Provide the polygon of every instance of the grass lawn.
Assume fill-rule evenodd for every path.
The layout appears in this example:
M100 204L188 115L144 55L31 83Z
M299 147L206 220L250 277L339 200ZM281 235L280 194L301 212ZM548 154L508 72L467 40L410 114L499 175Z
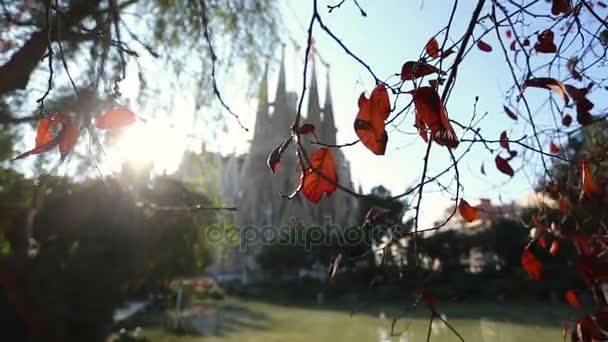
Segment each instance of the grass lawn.
M169 342L192 342L197 341L220 342L233 342L312 341L425 341L428 325L428 312L423 308L419 308L397 324L399 330L408 327L407 332L399 337L390 337L391 319L397 311L395 306L385 311L386 307L371 305L363 307L362 311L351 316L350 307L294 306L286 306L255 301L242 301L234 299L228 299L214 309L193 308L194 312L189 313L197 317L203 317L200 321L206 328L207 336L178 336L162 328L144 327L141 334L152 341ZM534 341L562 341L562 321L576 318L566 306L540 306L543 304L472 304L456 303L440 305L440 310L445 313L450 324L454 326L467 341L517 342ZM433 326L431 341L460 341L448 328L439 322Z

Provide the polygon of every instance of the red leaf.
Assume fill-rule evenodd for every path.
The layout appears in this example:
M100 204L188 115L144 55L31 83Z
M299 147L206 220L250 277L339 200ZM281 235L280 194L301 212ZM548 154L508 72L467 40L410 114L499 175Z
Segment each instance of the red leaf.
M490 52L492 51L492 47L488 44L481 40L480 39L477 43L477 47L482 51L486 52Z
M514 171L510 165L508 161L498 155L497 155L495 159L495 163L498 170L503 173L510 176L511 177L513 177L514 173Z
M421 292L421 298L428 306L432 307L436 306L437 302L436 298L432 293L425 289L424 288Z
M588 236L579 233L577 234L572 235L572 240L573 242L580 254L584 255L589 256L594 254L594 249L589 240Z
M552 245L551 243L550 251L549 251L551 255L556 256L559 251L560 245L558 240L553 240Z
M530 40L526 38L526 40L525 38L522 44L524 46L529 46L530 44Z
M438 73L440 69L438 69L433 66L426 63L420 62L408 61L403 64L401 72L401 79L405 81L406 80L411 80L428 75L434 73Z
M479 208L475 207L472 207L466 200L462 199L460 202L458 209L460 214L465 221L470 223L476 220L478 216Z
M550 145L550 151L552 154L556 154L559 153L560 150L558 146L553 142L551 142Z
M503 106L505 113L512 119L516 121L518 120L518 118L517 116L512 110L505 106Z
M569 127L572 122L572 117L570 115L566 114L562 119L562 124L567 127Z
M536 258L532 252L525 248L522 253L521 262L524 269L530 276L533 280L541 280L543 277L544 269L544 265Z
M325 148L321 148L310 155L310 159L311 167L308 168L305 173L302 191L306 198L313 203L318 203L323 194L330 195L336 190L338 180L333 157L329 149Z
M304 123L298 130L299 134L305 135L314 133L315 131L315 126L312 124Z
M593 119L592 114L591 116L590 111L595 105L585 96L589 93L589 88L577 88L573 86L569 85L565 85L565 89L572 98L575 103L577 112L577 120L581 125L585 126L592 123Z
M551 13L555 16L559 15L560 13L567 14L565 15L572 13L573 9L571 5L569 0L552 0L552 8Z
M553 53L557 52L557 47L554 43L554 33L550 30L546 30L538 35L538 41L535 46L536 51L542 53Z
M558 202L559 209L561 214L563 215L567 215L569 213L570 209L570 203L567 197L563 195L560 194Z
M432 38L426 45L425 47L426 51L427 54L433 58L438 58L440 55L439 45L436 39Z
M585 159L579 161L578 167L581 172L581 176L582 192L583 195L588 195L598 193L600 192L600 189L594 180L589 166L589 160Z
M374 88L368 100L362 92L358 102L359 110L354 125L356 134L365 146L376 155L384 155L388 138L385 128L385 121L391 111L388 93L383 84L379 84Z
M446 111L436 90L431 87L419 87L410 92L413 95L416 112L416 125L421 136L426 142L428 139L426 129L430 128L432 138L437 144L451 148L457 148L459 141L448 119Z
M500 136L500 146L504 148L508 151L510 151L509 142L506 131L503 131Z
M132 124L136 121L136 115L129 110L123 107L118 107L107 112L96 120L96 127L100 129L118 129L123 128Z
M546 239L542 236L541 235L538 239L539 245L544 249L548 248L547 247L547 244Z
M529 79L524 82L522 91L529 87L533 87L547 89L552 90L558 93L558 95L562 98L566 105L569 103L569 98L566 92L566 88L562 82L552 78L543 77L539 78Z
M565 297L568 303L576 310L581 310L582 306L578 297L575 291L573 290L568 290L565 295Z
M510 50L512 51L516 51L517 41L515 40L513 40L510 45Z
M267 164L270 169L272 173L276 173L279 168L282 155L293 140L291 136L288 138L274 149L269 155L267 159Z
M512 36L512 32L511 30L507 30L505 33L507 38L509 38L509 40Z

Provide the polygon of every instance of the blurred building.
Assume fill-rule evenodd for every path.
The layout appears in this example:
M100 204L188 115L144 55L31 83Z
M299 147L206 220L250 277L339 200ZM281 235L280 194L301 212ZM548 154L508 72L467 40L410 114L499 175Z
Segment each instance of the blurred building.
M357 202L355 198L339 190L314 205L307 201L301 194L290 200L280 194L290 194L298 186L300 170L293 143L282 157L277 174L273 175L267 165L267 159L272 150L288 137L297 112L297 93L287 90L285 63L283 53L274 100L269 102L268 66L266 67L260 87L253 137L247 154L223 156L203 150L201 154L187 152L176 175L182 179L197 183L204 192L217 194L225 206L238 206L234 219L238 230L248 226L262 227L267 226L279 227L293 225L314 225L340 227L356 223ZM320 103L318 86L316 76L316 64L314 57L310 62L311 68L305 117L302 123L312 123L316 128L315 133L319 140L326 144L335 145L337 129L335 124L329 78L328 76L323 107ZM260 241L238 249L230 259L234 267L256 268L254 257L264 243ZM349 162L340 149L332 149L339 182L342 186L353 189ZM320 146L305 142L304 147L309 154Z

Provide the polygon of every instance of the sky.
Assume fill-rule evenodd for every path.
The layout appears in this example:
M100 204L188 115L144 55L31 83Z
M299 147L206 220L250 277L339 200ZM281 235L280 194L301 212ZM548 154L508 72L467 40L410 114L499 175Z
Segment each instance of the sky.
M194 99L192 88L174 91L172 97L152 97L146 104L140 105L133 100L138 94L137 70L132 62L120 87L126 104L146 120L127 129L119 142L107 148L107 156L101 165L110 172L118 170L122 161L128 159L143 163L154 159L157 173L171 173L177 168L184 150L199 151L203 143L207 149L225 154L247 152L252 132L244 132L232 117L216 105L207 111L210 117L222 112L225 131L206 126L210 121L200 121L194 113ZM443 0L410 1L396 0L357 0L368 15L363 18L352 0L348 0L339 8L328 14L326 6L340 1L319 0L320 13L327 26L358 56L363 59L382 80L398 72L406 60L416 60L430 37L444 27L450 14L451 4ZM520 137L528 129L522 119L515 123L505 115L502 108L505 91L512 85L511 77L494 36L483 39L495 47L493 52L487 53L474 49L460 65L455 87L446 107L450 117L464 123L470 120L475 100L478 96L477 114L487 113L478 126L486 138L497 139L504 129L512 137ZM387 126L389 140L385 156L375 156L361 144L342 148L351 165L352 180L366 191L381 184L396 194L419 182L426 145L413 128L413 112L397 119L398 127ZM375 84L369 73L345 52L316 25L314 31L315 48L322 59L329 64L329 69L318 63L317 74L322 104L328 74L333 99L335 120L338 130L338 144L356 140L353 124L358 109L357 100L363 91L368 97ZM494 155L477 144L459 165L463 197L473 204L480 198L489 198L496 202L516 200L529 195L538 176L539 156L529 156L523 169L520 157L511 162L517 173L511 179L494 168L494 158L499 149L496 143ZM301 87L307 24L312 12L312 1L298 0L281 0L281 40L285 44L288 90L300 92ZM246 127L253 128L257 103L243 93L248 77L238 64L228 77L221 73L217 83L229 105L240 117ZM435 185L426 186L422 204L421 228L430 227L453 202L452 196ZM163 64L142 53L139 62L147 69L148 77L160 84L170 78ZM460 1L451 36L457 39L464 32L475 1ZM429 164L429 176L444 170L452 162L444 147L434 146ZM270 88L272 97L276 85L280 52L279 48L270 66ZM454 189L454 173L450 172L438 180ZM409 96L400 96L398 107L409 103ZM72 74L79 75L78 64L70 65ZM466 147L462 144L454 151L457 157ZM34 131L23 139L32 142ZM483 163L487 176L482 175L480 169ZM455 128L458 135L463 134L459 128Z

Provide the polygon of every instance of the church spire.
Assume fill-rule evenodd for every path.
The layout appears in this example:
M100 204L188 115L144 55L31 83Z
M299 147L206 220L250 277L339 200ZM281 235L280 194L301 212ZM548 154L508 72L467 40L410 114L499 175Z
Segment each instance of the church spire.
M329 69L328 65L326 73L326 85L325 102L323 110L323 121L321 127L321 139L324 143L334 145L336 144L336 134L337 130L335 125L333 109L333 105L330 88Z
M311 55L311 78L309 90L308 105L307 117L306 122L315 125L318 129L321 128L321 110L319 102L318 88L317 84L316 75L316 64L315 60L314 55Z
M275 104L280 102L285 103L287 102L286 89L286 81L285 58L285 47L283 44L282 48L281 63L279 72L279 76L276 94L274 102Z
M254 138L261 139L265 139L265 133L268 129L269 123L269 114L268 91L268 62L267 60L264 69L262 79L260 85L258 100L258 107L256 115L255 127L254 132Z

